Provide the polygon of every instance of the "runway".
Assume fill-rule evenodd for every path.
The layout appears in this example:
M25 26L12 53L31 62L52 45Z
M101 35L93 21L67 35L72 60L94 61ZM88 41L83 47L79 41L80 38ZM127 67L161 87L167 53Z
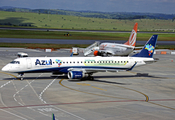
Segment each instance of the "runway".
M57 44L92 44L96 41L100 41L101 43L104 42L120 43L122 44L128 40L124 41L125 40L77 40L61 39L32 39L16 38L0 38L0 43L40 43L44 44L42 43ZM173 41L157 41L157 45L175 45L175 42ZM145 41L137 41L136 45L146 45L144 44L148 41L147 40Z
M59 76L51 77L51 73L33 73L25 74L25 78L22 82L16 78L17 74L13 73L5 73L0 70L0 119L5 120L51 120L52 113L54 113L57 120L124 120L144 120L148 119L161 120L171 120L175 118L175 93L174 95L175 87L175 55L155 55L153 56L160 59L158 62L141 67L135 68L130 72L108 73L98 73L94 74L94 80L86 80L82 81L78 80L69 80L64 76ZM25 52L34 57L41 56L70 56L69 52L65 50L55 51L51 53L46 53L43 51L18 48L0 48L0 68L11 61L16 58L16 52ZM144 74L137 74L140 73L148 73L148 75Z

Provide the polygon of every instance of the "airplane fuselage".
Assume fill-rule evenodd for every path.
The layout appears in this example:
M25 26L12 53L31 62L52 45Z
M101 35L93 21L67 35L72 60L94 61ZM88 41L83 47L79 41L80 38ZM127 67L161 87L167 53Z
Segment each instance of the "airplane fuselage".
M145 63L142 59L129 57L28 57L26 58L18 58L13 61L2 68L2 71L12 72L19 73L41 72L51 72L68 73L68 69L71 68L79 68L84 69L82 68L89 69L97 69L102 70L106 69L111 70L124 70L128 69L134 65L136 61L137 62L139 63L136 66L144 65Z
M109 53L116 56L124 56L130 54L134 49L134 47L132 46L127 45L123 44L111 43L102 43L99 48L99 51L106 53Z

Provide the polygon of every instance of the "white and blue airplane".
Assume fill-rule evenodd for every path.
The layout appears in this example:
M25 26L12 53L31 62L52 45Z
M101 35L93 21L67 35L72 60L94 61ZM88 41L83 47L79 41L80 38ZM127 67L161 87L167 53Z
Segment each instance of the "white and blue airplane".
M154 58L153 57L154 52L158 35L153 35L148 41L145 45L143 49L137 54L130 57L131 56L125 57L99 57L101 56L93 57L32 57L18 58L9 63L1 69L3 70L1 71L17 73L20 75L21 81L23 78L24 73L35 73L50 72L54 74L67 74L68 78L71 79L79 79L86 78L93 79L92 74L98 72L111 72L128 71L132 70L135 66L139 66L148 64L149 63L155 62Z

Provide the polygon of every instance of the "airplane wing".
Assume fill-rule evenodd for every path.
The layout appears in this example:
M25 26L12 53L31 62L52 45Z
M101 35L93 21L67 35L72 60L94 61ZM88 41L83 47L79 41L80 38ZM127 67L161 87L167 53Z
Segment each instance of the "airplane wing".
M79 71L89 74L90 73L103 72L119 72L126 71L130 71L134 68L137 63L137 61L131 68L127 69L119 69L121 68L117 69L104 69L90 68L69 68L68 71Z

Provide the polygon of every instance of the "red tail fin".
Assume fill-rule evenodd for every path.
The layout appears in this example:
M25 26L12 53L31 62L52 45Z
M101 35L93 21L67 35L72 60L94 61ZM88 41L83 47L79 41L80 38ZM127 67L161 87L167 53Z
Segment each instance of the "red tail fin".
M133 46L135 47L136 41L137 31L138 23L135 23L135 24L132 31L128 41L125 43L123 44Z

